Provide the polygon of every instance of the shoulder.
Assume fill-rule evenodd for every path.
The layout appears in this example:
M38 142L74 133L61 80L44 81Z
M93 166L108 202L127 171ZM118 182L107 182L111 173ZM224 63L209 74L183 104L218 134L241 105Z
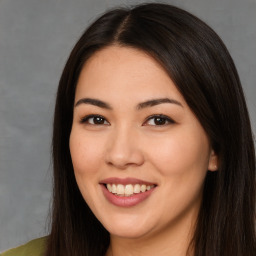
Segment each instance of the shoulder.
M44 255L47 237L43 237L31 241L23 245L16 248L14 248L0 254L0 256L42 256Z

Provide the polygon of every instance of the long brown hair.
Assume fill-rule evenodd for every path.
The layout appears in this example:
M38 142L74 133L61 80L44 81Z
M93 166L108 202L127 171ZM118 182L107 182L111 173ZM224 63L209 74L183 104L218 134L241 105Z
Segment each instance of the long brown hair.
M72 51L62 74L59 85L56 102L52 148L53 152L54 184L51 231L47 244L47 250L46 255L51 256L97 256L104 255L109 245L109 234L93 214L82 197L75 180L69 149L69 139L73 116L73 108L76 85L81 69L88 58L100 49L113 44L117 44L136 48L148 53L156 59L168 73L207 133L220 160L219 170L215 172L209 172L205 181L203 199L197 222L197 226L191 245L196 256L256 256L255 219L255 153L248 113L243 93L237 72L231 57L223 43L216 33L203 22L184 10L165 4L155 4L151 3L129 8L114 9L104 14L87 29L77 43Z

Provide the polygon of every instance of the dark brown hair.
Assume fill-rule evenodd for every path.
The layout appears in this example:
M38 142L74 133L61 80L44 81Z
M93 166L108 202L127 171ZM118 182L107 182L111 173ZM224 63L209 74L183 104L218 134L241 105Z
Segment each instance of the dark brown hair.
M57 96L54 121L53 144L54 185L51 231L48 241L47 250L47 256L97 256L104 255L109 245L109 234L92 213L81 195L75 180L69 149L69 138L72 124L74 97L78 78L82 67L87 60L98 50L113 44L136 48L148 53L156 59L168 73L205 130L220 160L219 170L215 172L208 172L205 182L202 203L197 222L196 230L191 245L196 256L256 256L255 219L255 157L253 140L247 108L237 72L231 57L223 43L216 33L203 22L184 10L165 4L155 4L151 3L129 8L111 10L104 14L89 27L78 41L71 53L60 80Z

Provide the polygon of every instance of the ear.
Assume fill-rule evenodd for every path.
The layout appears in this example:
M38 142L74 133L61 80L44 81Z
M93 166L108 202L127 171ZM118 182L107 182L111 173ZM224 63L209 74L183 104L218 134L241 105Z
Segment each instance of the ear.
M219 167L219 163L218 159L219 160L217 155L213 149L212 149L210 154L208 166L208 170L211 171L217 171Z

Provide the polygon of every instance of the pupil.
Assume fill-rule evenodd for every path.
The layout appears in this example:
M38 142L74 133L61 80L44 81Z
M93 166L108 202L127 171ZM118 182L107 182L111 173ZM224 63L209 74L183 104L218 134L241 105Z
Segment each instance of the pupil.
M160 125L166 124L165 123L165 119L160 117L156 117L155 120L155 124Z
M161 125L165 124L165 119L160 117L156 117L155 120L155 124L157 125Z
M99 117L95 117L94 119L94 123L99 124L103 124L104 122L103 118Z

